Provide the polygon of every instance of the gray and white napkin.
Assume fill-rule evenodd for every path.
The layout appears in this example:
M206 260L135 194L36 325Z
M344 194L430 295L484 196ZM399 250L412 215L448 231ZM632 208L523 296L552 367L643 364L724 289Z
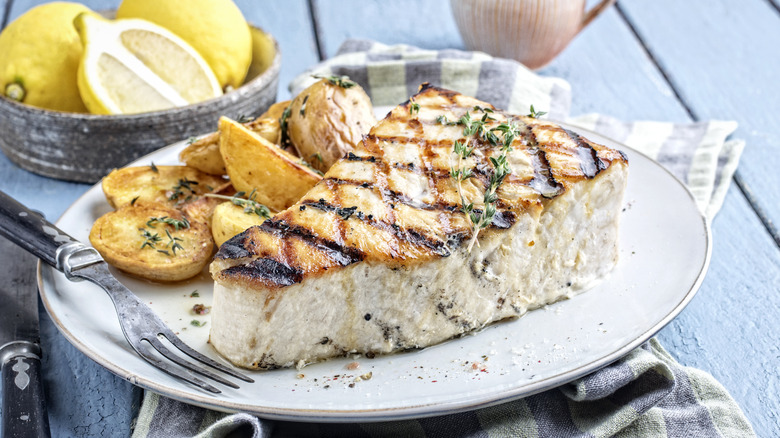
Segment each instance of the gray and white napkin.
M169 399L147 391L134 431L133 437L361 437L401 436L406 437L638 437L703 436L744 437L755 436L752 428L737 404L709 373L680 365L653 339L616 362L590 375L553 390L496 406L445 416L393 422L353 424L327 424L283 422L260 419L247 414L222 414ZM294 95L313 81L311 74L347 75L362 85L375 105L395 105L408 99L423 81L471 95L514 113L525 114L532 103L537 110L548 111L549 119L560 120L597 132L634 148L657 160L688 185L702 211L711 219L721 207L745 142L726 139L737 127L736 121L714 121L683 124L651 121L625 122L601 115L591 114L570 118L571 87L563 79L539 76L514 61L494 58L482 53L449 50L431 51L404 45L388 46L371 41L347 40L338 54L295 79L290 87Z

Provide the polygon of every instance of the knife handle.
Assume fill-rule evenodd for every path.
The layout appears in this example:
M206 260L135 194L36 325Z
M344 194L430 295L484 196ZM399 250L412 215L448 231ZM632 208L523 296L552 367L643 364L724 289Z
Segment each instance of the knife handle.
M2 437L7 438L36 437L46 438L50 437L50 430L44 395L40 369L41 365L40 358L28 353L13 356L2 365Z
M0 190L0 234L47 263L52 266L57 267L56 252L61 245L75 241L72 237L59 229L39 214L29 209L5 193Z

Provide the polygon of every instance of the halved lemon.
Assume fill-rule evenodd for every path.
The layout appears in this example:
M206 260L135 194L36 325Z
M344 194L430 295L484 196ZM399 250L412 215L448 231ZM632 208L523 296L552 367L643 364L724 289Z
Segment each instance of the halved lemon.
M107 20L93 14L83 13L73 20L84 46L84 53L78 71L78 86L81 97L90 112L97 114L128 114L161 110L191 104L221 95L222 91L215 75L206 62L190 45L166 29L142 19Z

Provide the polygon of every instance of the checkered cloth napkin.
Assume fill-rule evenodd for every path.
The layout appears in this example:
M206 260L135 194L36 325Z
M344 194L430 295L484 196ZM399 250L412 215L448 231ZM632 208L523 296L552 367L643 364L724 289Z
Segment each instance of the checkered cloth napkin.
M223 414L192 406L147 392L132 437L220 437L235 436L258 437L364 437L387 436L420 437L658 437L676 436L697 437L754 437L751 426L736 403L719 383L706 372L680 365L653 339L616 362L590 375L558 388L523 399L469 412L438 417L392 422L356 424L318 424L269 421L246 414ZM290 87L294 95L312 82L311 74L347 75L362 85L376 106L399 104L416 92L420 83L425 82L471 95L514 113L525 114L532 103L537 110L546 110L550 120L565 120L571 124L601 133L655 158L688 185L705 216L712 218L721 206L744 145L740 140L725 141L736 128L736 122L716 121L681 124L658 122L625 122L597 114L569 118L571 87L562 79L539 76L514 61L490 57L486 54L453 50L430 51L404 45L388 46L371 41L347 40L337 55L295 79Z

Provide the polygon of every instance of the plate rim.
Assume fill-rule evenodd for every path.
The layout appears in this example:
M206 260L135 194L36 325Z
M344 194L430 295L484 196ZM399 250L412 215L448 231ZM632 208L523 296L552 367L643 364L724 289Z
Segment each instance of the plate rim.
M394 421L429 417L464 412L517 400L551 389L559 387L609 365L643 344L676 318L690 302L699 290L708 270L712 253L712 239L710 222L701 210L695 207L704 230L705 256L696 278L681 299L665 317L631 341L611 353L575 368L560 372L530 384L508 389L495 394L487 393L465 401L421 403L399 407L342 410L336 409L304 409L261 406L216 399L212 396L191 394L133 373L105 358L82 342L62 322L53 312L44 290L44 268L51 275L55 269L38 261L37 279L41 300L48 314L61 334L82 353L117 376L139 387L182 402L225 412L249 412L264 418L275 420L336 423ZM643 157L674 180L677 185L684 190L691 202L696 205L695 198L687 185L665 167L648 155L602 134L564 122L554 122L560 125L584 134L588 139L604 139L621 149L626 149ZM129 167L146 161L152 155L180 148L187 140L172 144L146 155L124 166ZM102 183L100 181L91 186L68 207L56 221L56 225L93 189Z

